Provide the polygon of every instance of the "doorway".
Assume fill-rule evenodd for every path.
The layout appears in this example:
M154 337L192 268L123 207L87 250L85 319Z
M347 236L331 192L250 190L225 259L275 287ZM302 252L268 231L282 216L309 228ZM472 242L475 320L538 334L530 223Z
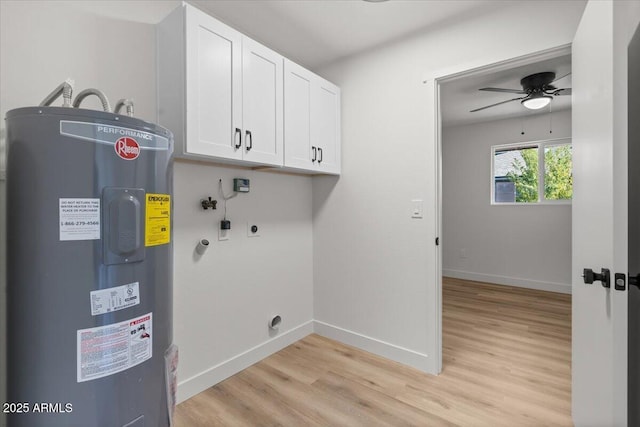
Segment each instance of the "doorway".
M560 78L570 70L570 46L563 47L492 65L437 77L433 80L436 99L440 106L436 132L439 163L438 198L439 202L438 235L443 238L438 253L438 277L441 288L441 341L448 331L446 310L451 308L446 299L460 293L461 287L467 287L493 309L500 310L499 304L491 300L492 295L508 289L499 285L508 285L514 299L527 298L526 293L531 292L534 300L551 291L560 293L558 305L568 309L563 315L561 308L556 314L569 320L564 327L565 347L564 370L567 382L566 411L570 412L570 300L571 278L571 203L551 202L542 181L538 181L540 195L536 193L536 200L549 202L527 206L514 199L501 206L495 192L499 182L494 163L499 154L514 160L514 154L523 162L523 149L535 149L539 175L545 176L545 154L571 139L570 110L560 108L555 98L551 103L551 112L547 109L541 114L522 115L516 112L506 112L501 118L481 108L477 117L450 119L447 101L451 88L457 86L460 93L473 98L477 107L495 104L498 109L506 102L494 99L482 99L476 96L480 87L497 87L497 76L520 73L521 77L555 67ZM503 98L520 108L520 95L505 94ZM532 250L536 243L548 244L541 249ZM559 65L569 57L568 70ZM555 262L554 268L545 270L541 267ZM454 189L448 184L466 182ZM498 285L483 285L474 282L490 282ZM516 325L517 317L509 321ZM550 219L541 222L543 215ZM503 132L495 131L501 125ZM469 116L470 107L464 113Z

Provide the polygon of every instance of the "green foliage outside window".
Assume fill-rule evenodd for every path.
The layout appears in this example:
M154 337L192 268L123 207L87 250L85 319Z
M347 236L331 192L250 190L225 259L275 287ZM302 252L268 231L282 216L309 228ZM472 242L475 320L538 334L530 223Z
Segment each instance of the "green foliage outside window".
M509 180L515 183L516 195L516 202L521 203L534 203L538 201L538 148L519 149L522 159L515 158L512 163L512 170L508 172L507 176Z
M572 196L573 181L572 176L572 158L571 145L565 145L549 146L544 148L544 199L549 200L570 200ZM515 184L516 198L516 203L538 203L538 147L519 149L521 157L512 160L512 168L507 175L508 179Z
M545 148L544 158L545 166L545 186L544 190L545 198L551 200L558 200L571 199L573 182L572 175L572 154L570 145L561 145Z

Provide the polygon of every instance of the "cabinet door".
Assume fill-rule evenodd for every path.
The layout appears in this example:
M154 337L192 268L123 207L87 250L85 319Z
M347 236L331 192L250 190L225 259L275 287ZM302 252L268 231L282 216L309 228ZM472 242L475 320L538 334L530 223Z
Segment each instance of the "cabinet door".
M317 149L311 145L311 102L313 81L317 77L305 69L285 59L284 74L284 165L290 167L308 169L314 168L317 157Z
M283 60L282 56L250 39L244 37L243 42L243 136L244 143L243 152L244 160L273 165L282 166L283 162Z
M322 79L318 78L318 84L314 85L314 90L312 96L312 125L311 123L312 146L318 147L318 158L316 162L318 171L326 173L339 174L341 167L340 120L340 89L336 86Z
M242 128L242 110L241 101L242 81L241 34L192 7L186 9L186 152L194 155L213 156L239 160L242 156L242 150L239 146L240 133L234 130Z

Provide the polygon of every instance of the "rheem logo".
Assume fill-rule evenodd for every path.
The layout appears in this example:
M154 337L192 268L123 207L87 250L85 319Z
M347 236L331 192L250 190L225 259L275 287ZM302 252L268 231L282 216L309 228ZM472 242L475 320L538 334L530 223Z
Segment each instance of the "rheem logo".
M139 156L140 152L140 147L136 140L130 137L122 137L117 140L114 147L117 155L123 159L128 160L134 160Z

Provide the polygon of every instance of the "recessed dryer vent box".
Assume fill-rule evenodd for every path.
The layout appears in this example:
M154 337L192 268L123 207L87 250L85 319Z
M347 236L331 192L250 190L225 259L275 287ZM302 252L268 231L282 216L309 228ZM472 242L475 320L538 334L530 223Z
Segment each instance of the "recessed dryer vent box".
M250 180L248 179L238 178L234 178L233 182L234 184L234 190L235 192L248 193L250 188Z

